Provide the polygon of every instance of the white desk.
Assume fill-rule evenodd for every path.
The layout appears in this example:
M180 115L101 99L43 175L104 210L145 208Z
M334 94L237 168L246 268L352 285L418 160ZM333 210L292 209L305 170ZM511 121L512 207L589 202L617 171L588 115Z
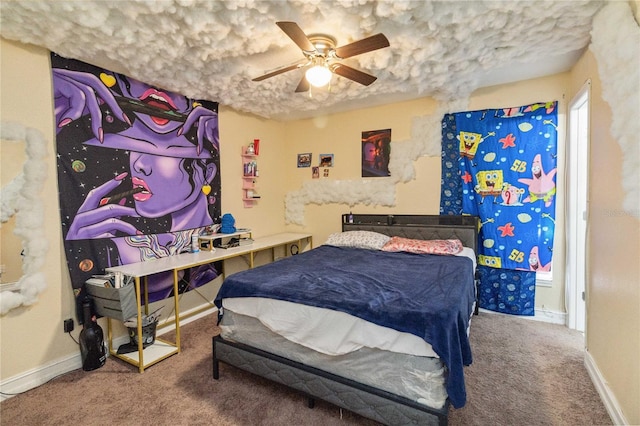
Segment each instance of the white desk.
M138 351L130 354L117 354L112 345L112 335L111 318L108 318L108 341L110 354L138 367L141 373L148 367L170 356L180 352L180 343L178 283L178 271L235 257L248 255L249 259L249 267L254 268L254 254L260 251L272 249L272 259L275 260L275 248L293 244L297 244L300 249L304 240L312 249L312 235L304 233L281 233L255 239L253 244L225 249L218 248L214 251L202 251L195 253L185 253L153 260L106 268L106 272L118 272L134 278L136 288L137 318L142 318L141 279L144 277L145 311L148 315L148 302L146 282L146 277L158 273L172 271L174 284L175 336L175 342L169 342L157 338L154 344L143 349L142 337L138 339ZM137 326L138 336L142 336L142 322L138 319ZM221 236L232 236L230 234Z

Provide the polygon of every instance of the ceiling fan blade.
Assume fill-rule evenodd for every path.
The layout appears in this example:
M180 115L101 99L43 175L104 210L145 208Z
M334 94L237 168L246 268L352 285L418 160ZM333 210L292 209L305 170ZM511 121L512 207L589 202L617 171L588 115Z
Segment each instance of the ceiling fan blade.
M374 76L361 71L351 67L339 63L331 64L331 71L336 74L354 81L363 85L367 86L373 83L376 79L378 78Z
M309 60L303 59L291 65L277 69L273 71L252 79L252 81L261 81L274 76L293 70L300 68L307 64Z
M310 41L306 35L298 25L298 24L294 22L284 21L275 22L303 51L312 52L316 50L314 45Z
M305 92L309 91L310 87L309 83L307 80L305 75L303 73L303 75L295 91L297 93L301 92Z
M343 59L390 46L388 39L381 33L360 40L335 49L335 52L338 57Z

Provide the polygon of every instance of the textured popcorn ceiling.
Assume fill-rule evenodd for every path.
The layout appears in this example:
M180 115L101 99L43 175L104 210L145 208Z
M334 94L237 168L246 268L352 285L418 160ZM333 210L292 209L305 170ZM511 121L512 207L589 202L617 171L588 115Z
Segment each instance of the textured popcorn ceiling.
M443 100L466 98L476 88L567 71L589 44L592 18L603 5L603 1L412 1L404 0L382 1L349 0L259 1L164 0L134 1L33 1L3 0L0 4L0 30L2 37L44 47L63 56L77 59L125 74L145 82L192 97L217 101L226 106L267 118L289 120L428 96ZM335 37L340 46L380 32L387 36L392 47L350 58L345 63L377 76L378 80L367 87L334 75L329 91L315 89L310 93L293 93L304 71L296 70L259 82L251 82L252 78L303 58L299 49L274 23L288 20L297 22L307 34L326 33Z

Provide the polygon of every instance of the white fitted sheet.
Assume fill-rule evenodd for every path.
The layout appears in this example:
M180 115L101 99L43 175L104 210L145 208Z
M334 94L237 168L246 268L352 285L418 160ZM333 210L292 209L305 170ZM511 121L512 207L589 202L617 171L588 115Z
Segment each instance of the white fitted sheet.
M272 331L294 342L328 355L340 355L352 352L364 347L386 350L394 352L420 356L437 357L430 345L418 336L377 325L342 312L280 300L253 297L229 298L223 300L223 309L255 318Z

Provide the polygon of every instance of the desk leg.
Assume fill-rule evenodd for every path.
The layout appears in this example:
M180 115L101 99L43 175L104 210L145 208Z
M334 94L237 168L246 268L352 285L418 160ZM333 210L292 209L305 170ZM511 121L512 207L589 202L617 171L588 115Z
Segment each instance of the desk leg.
M251 270L254 266L254 253L252 250L250 253L250 262L249 267Z
M179 308L178 279L178 270L174 268L173 272L174 286L174 306L175 320L176 346L178 350L178 354L181 350L180 339L179 312Z
M143 345L142 321L141 302L141 293L140 278L135 276L136 295L137 313L137 328L138 344L139 366L139 372L142 373L144 372Z
M110 355L113 351L113 346L112 342L113 336L112 326L110 317L107 317L107 334L108 348Z
M149 307L148 288L148 276L143 276L144 294L145 315L149 315Z

